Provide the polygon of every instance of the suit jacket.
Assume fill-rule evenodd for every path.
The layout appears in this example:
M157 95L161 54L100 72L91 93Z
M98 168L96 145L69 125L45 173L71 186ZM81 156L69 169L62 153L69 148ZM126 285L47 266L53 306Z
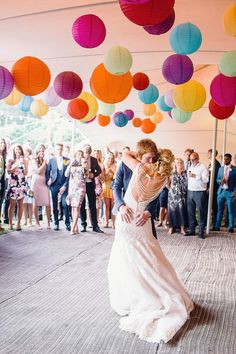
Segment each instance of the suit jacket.
M214 182L214 191L216 191L216 193L219 187L219 185L217 181L218 173L220 167L221 167L220 163L216 158L215 161L215 167ZM210 183L211 166L211 162L208 167L209 173L209 181L207 185L207 189L209 189Z
M92 182L94 185L95 187L95 177L99 176L101 173L102 172L97 160L97 159L92 156L90 156L90 172L94 174L94 177L92 178L90 178Z
M115 182L114 180L113 190L115 203L112 211L114 215L116 215L121 205L125 204L123 198L126 191L128 187L130 180L132 176L132 170L127 167L123 162L121 162L116 173ZM157 216L155 215L156 211L156 208L158 197L155 199L147 205L146 209L150 212L151 216L153 219Z
M58 175L57 158L55 157L51 158L50 157L48 164L47 163L46 176L46 184L48 181L50 177L52 181L50 188L53 187L53 186L57 179ZM63 167L61 173L61 186L68 188L69 181L69 177L65 177L65 172L69 163L69 159L65 157L63 157Z
M236 167L231 165L231 170L229 173L228 180L227 185L228 183L228 191L232 193L235 192L236 192ZM220 194L224 189L222 185L220 183L221 180L224 176L224 166L222 166L221 168L220 166L217 177L217 181L219 184L220 185L218 190L218 194Z

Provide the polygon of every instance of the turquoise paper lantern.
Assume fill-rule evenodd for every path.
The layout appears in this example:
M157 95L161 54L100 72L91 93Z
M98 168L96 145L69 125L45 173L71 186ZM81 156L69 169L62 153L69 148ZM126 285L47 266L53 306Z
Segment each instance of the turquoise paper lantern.
M173 108L169 106L165 103L164 97L165 99L165 96L160 96L162 97L159 97L157 104L160 110L166 112L170 111Z
M104 64L106 70L112 74L117 75L122 75L128 72L130 69L132 65L132 56L128 49L125 48L120 46L117 46L110 48L106 54L105 53Z
M198 27L197 26L193 24L188 22L189 23L184 23L177 26L171 31L170 38L170 44L174 52L175 52L182 55L186 55L191 54L195 52L200 48L202 41L202 35Z
M188 121L188 119L189 121L192 115L192 112L185 112L178 108L173 108L171 112L171 114L172 118L178 122L179 123L184 123Z
M150 104L155 103L159 96L159 92L157 88L154 84L149 84L149 86L144 90L138 92L139 99L144 103L146 104Z
M33 102L33 98L30 96L28 96L24 95L21 101L18 106L19 109L24 112L29 112L30 110L31 103Z
M236 51L230 51L225 53L220 61L219 65L219 69L220 71L223 75L231 77L236 76Z

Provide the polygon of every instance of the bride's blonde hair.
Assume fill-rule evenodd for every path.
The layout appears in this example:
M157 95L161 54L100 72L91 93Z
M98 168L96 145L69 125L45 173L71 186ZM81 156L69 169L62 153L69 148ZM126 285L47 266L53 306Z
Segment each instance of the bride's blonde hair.
M160 149L159 151L160 155L155 164L155 169L161 176L165 176L167 177L171 175L173 167L173 163L175 158L171 150L167 149Z

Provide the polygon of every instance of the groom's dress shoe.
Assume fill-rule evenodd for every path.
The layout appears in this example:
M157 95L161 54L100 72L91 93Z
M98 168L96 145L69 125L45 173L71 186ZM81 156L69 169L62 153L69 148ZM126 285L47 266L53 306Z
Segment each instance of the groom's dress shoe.
M102 231L98 226L94 227L93 228L93 232L102 233L104 233L103 229Z
M84 228L80 231L82 232L86 232L86 230L87 232L86 227L82 227Z

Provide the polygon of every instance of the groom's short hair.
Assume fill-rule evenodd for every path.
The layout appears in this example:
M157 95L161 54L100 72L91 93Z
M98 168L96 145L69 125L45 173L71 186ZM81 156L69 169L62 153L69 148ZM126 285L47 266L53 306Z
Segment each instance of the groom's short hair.
M152 152L156 154L157 157L159 153L156 145L155 142L150 139L143 139L139 141L136 146L136 155L139 160L145 153Z

